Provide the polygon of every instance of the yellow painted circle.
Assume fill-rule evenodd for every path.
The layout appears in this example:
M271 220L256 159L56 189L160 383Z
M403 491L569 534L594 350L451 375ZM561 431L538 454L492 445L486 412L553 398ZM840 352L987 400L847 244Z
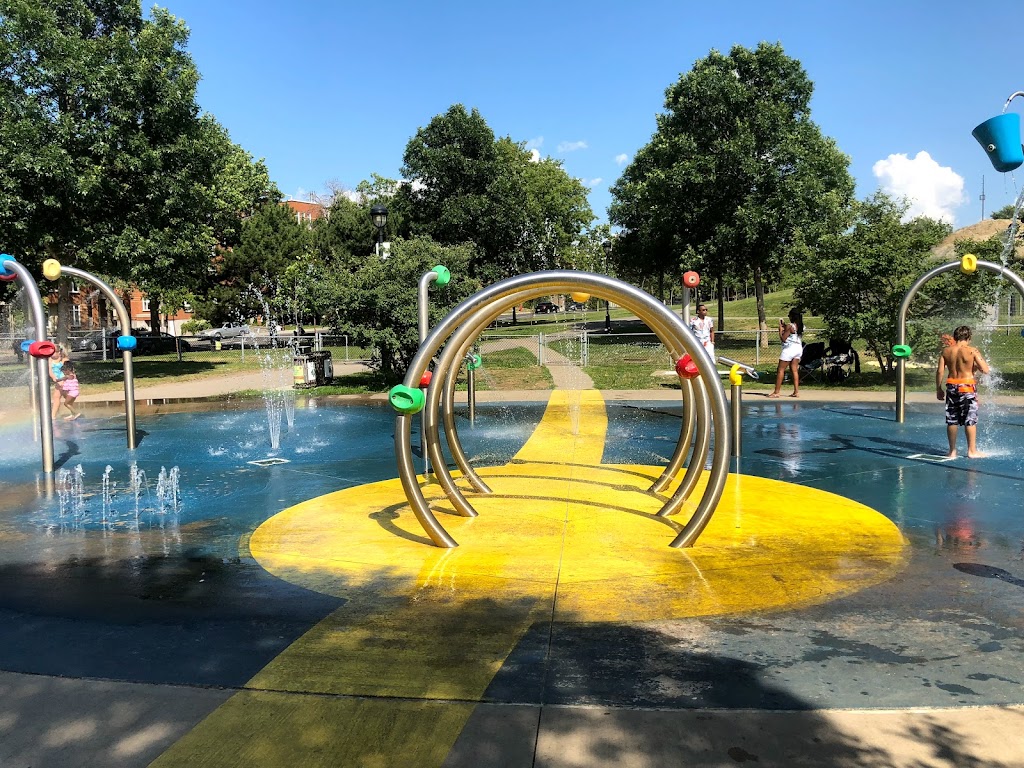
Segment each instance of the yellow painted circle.
M523 462L479 472L496 493L470 495L479 517L457 517L435 483L424 490L438 518L461 546L445 550L430 545L406 502L398 479L338 491L289 508L262 524L250 538L249 550L262 566L279 578L325 594L352 597L365 587L380 589L393 596L427 596L464 602L494 598L553 604L556 621L642 621L791 608L825 601L885 581L902 566L904 542L896 526L883 515L859 503L820 490L751 476L730 475L719 508L694 548L669 548L680 523L654 517L663 500L645 491L662 469L642 466L579 466ZM683 522L692 506L680 513Z
M591 297L590 293L578 292L574 292L569 295L575 303L586 303Z

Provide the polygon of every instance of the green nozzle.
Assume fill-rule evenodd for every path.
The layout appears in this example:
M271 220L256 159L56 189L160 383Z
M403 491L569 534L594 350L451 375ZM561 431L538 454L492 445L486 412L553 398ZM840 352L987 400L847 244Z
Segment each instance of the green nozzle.
M467 370L476 370L482 366L482 360L480 354L473 354L467 362Z
M446 286L451 281L451 275L449 270L445 267L441 265L436 265L431 271L435 272L437 275L435 282L437 286L442 287Z
M400 384L394 386L389 392L389 401L394 409L399 413L409 415L418 413L423 409L425 402L425 397L424 393L421 389L413 388Z
M892 347L892 353L897 358L909 358L912 354L912 350L911 346L897 344Z

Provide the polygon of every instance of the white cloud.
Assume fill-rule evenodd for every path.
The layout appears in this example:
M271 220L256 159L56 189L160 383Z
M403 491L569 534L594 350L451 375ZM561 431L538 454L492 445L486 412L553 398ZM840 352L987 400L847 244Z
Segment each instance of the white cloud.
M558 153L566 153L588 148L586 141L575 141L571 142L562 142L558 144L557 149Z
M543 146L544 140L544 136L540 136L535 138L532 138L525 143L525 148L531 150L538 149Z
M615 156L615 163L620 166L624 165L628 161L629 157L626 153L622 153Z
M893 154L873 164L873 172L883 190L896 198L906 198L911 205L904 218L909 219L921 215L945 221L952 224L955 220L955 209L968 201L964 191L964 179L949 167L941 166L925 151L921 151L912 159L905 154Z
M541 156L539 150L535 148L530 148L530 162L536 163L540 162Z
M603 177L597 177L585 182L586 186L593 188L599 186L603 181Z
M302 187L298 187L292 195L288 199L299 201L309 201L309 191Z

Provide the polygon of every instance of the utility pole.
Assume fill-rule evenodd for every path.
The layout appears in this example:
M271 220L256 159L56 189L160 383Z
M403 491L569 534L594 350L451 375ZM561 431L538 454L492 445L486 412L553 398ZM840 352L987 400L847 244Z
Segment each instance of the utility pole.
M983 174L982 181L982 189L981 194L979 198L981 202L982 211L981 212L981 219L984 220L985 218L985 198L986 200L985 191L985 179Z

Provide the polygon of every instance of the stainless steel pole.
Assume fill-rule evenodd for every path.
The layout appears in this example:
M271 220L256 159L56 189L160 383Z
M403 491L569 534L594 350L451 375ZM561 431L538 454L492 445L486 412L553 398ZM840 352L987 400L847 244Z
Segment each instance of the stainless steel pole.
M134 396L133 354L131 350L122 350L122 363L124 384L127 447L133 451L137 446L136 431L136 410ZM117 315L122 336L131 336L130 316L122 301L110 286L95 275L77 268L60 265L60 272L56 275L64 274L91 282L97 286L114 308ZM104 337L103 341L105 349L106 341Z
M41 448L42 468L44 473L51 474L54 468L53 419L49 387L48 358L40 357L31 357L35 373L39 423L38 431ZM12 257L5 254L0 254L0 262L6 271L14 272L22 283L25 299L33 318L35 342L47 341L47 324L45 311L33 277L29 271Z

